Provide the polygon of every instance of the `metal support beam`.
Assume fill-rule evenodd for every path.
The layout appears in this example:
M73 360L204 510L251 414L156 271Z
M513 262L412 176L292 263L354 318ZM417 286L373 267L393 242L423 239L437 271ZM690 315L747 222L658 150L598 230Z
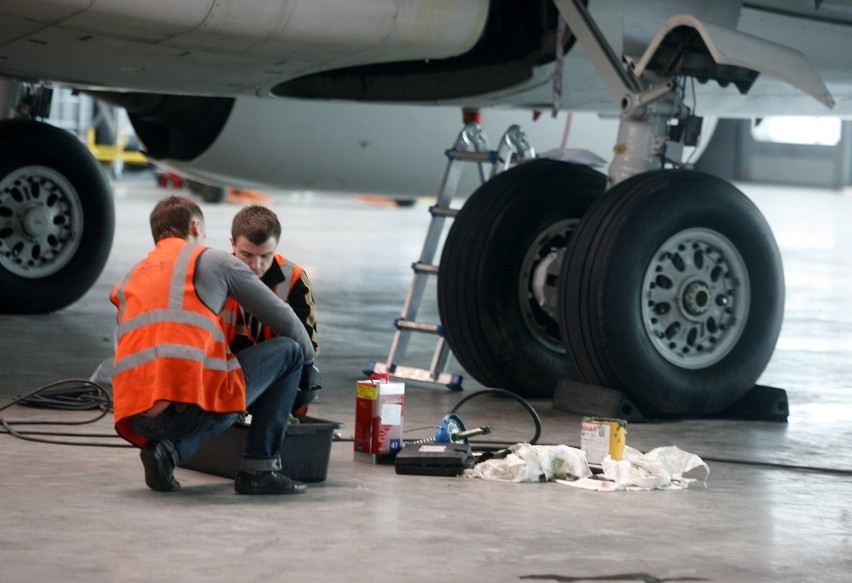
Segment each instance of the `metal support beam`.
M627 70L622 60L613 50L580 0L554 0L555 4L582 48L596 69L621 109L621 123L614 157L608 172L608 188L635 174L664 166L669 119L682 115L684 111L672 81L664 80L644 87L642 80Z

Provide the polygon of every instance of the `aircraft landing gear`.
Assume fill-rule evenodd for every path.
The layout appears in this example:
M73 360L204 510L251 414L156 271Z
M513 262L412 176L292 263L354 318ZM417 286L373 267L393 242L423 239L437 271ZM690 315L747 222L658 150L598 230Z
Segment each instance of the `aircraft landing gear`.
M754 386L773 353L783 319L784 283L780 254L767 222L743 193L721 179L694 171L660 170L639 174L604 192L604 176L590 168L545 160L536 160L519 165L484 183L469 199L456 218L444 244L438 288L439 308L446 338L461 366L481 383L532 398L550 397L562 377L623 391L648 415L710 414L721 411L740 399Z
M580 0L553 0L562 16L621 108L621 121L615 158L608 171L607 190L578 168L547 171L561 179L543 181L544 167L526 163L487 182L466 203L448 235L441 261L439 301L446 339L462 366L482 383L536 398L552 395L560 377L623 392L649 415L715 414L731 406L754 387L774 351L783 318L784 284L779 251L768 225L753 204L732 185L713 177L681 168L681 145L696 145L701 121L683 104L683 83L688 76L735 85L745 94L759 72L785 72L782 77L829 105L833 102L825 86L800 53L736 33L733 26L719 33L719 43L696 17L673 16L639 59L616 56ZM551 324L543 314L558 323L562 344L556 348ZM733 47L746 54L726 54L723 44L736 38Z
M45 313L60 309L79 299L96 281L108 258L114 233L114 210L111 191L101 169L84 145L71 134L49 125L29 119L0 120L0 310L4 313Z

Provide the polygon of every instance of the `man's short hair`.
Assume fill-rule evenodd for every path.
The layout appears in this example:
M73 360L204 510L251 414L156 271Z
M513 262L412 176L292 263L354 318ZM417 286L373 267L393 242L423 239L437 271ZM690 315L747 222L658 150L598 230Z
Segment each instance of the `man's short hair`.
M276 242L280 241L281 233L281 225L275 213L266 207L255 205L242 208L236 215L232 221L231 236L234 244L241 235L255 245L260 245L266 242L271 236Z
M190 226L193 219L204 220L203 212L195 202L189 199L177 196L171 196L158 202L152 211L150 217L151 232L155 242L168 237L175 237L186 239L190 233Z

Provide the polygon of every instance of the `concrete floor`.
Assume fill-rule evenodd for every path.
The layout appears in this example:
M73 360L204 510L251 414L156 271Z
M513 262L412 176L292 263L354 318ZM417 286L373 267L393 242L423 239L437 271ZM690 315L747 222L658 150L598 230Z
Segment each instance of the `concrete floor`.
M711 467L706 489L698 482L685 491L596 493L552 483L512 484L473 479L396 475L392 466L354 463L351 441L334 442L326 481L312 484L304 497L237 497L230 480L181 468L175 472L183 487L179 494L160 494L145 488L139 454L112 437L85 438L104 447L53 445L0 436L0 580L12 582L153 581L547 581L850 581L852 569L852 475L852 390L849 370L852 354L852 199L837 192L742 186L766 214L782 248L787 282L787 314L778 348L760 383L787 389L791 411L788 423L724 420L694 420L628 425L627 444L643 451L668 444L698 455ZM369 361L384 361L411 276L409 265L418 257L428 221L427 201L410 208L374 206L355 199L295 193L273 199L284 226L282 250L307 268L315 286L322 347L319 363L326 387L310 415L343 423L341 437L352 436L356 382ZM127 176L116 184L117 232L113 253L98 284L77 304L50 316L0 316L0 343L4 355L0 380L0 408L13 398L60 379L87 378L111 351L114 310L106 298L110 288L151 246L146 217L157 199L167 194L145 173ZM405 412L406 439L427 437L461 397L483 387L465 378L463 394L428 384L407 383ZM528 440L534 429L525 411L499 400L476 399L459 412L469 427L489 422L495 428L494 441ZM532 401L543 422L541 444L579 445L579 416L554 409L550 400ZM206 205L209 245L225 248L234 204ZM5 419L66 421L91 418L91 414L10 406L0 413ZM24 429L112 435L111 418L75 427L18 427ZM428 348L414 344L411 357L426 356Z

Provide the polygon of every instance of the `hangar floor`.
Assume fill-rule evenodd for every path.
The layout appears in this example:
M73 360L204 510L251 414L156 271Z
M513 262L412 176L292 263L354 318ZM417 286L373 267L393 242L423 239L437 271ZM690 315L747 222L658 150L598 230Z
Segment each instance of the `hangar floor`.
M428 220L425 203L409 207L378 206L358 199L290 192L271 201L284 226L281 250L307 268L315 287L322 346L320 365L325 387L310 415L342 423L341 440L333 443L327 478L299 497L248 498L235 495L230 480L180 468L181 493L154 493L145 487L137 451L125 448L54 445L0 436L0 580L17 582L150 581L581 581L848 581L851 573L852 391L848 365L852 360L852 200L841 193L743 185L773 226L786 263L787 313L778 348L760 383L788 390L790 421L688 420L628 425L627 444L640 450L671 445L700 456L711 469L704 488L700 478L688 490L602 493L576 489L555 483L515 484L474 479L396 475L392 466L354 463L351 443L356 383L369 361L384 361L411 276L409 266L419 255ZM147 217L156 200L166 195L147 173L127 176L115 185L118 227L112 255L97 285L77 304L50 316L0 316L0 339L4 354L0 384L0 408L17 396L59 379L87 378L111 351L114 311L107 299L109 287L151 248ZM462 394L429 384L407 383L404 425L407 439L425 438L462 397L482 387L466 378ZM521 442L532 434L532 420L523 409L485 398L469 402L459 413L470 428L486 422L495 428L494 441ZM579 445L579 416L554 409L550 400L533 400L543 425L540 443ZM205 205L209 245L225 248L235 204ZM89 414L15 406L0 412L8 420L78 420ZM75 427L19 427L53 432L111 434L110 418ZM428 356L428 347L411 346L411 361ZM122 445L117 439L90 438L102 445Z

